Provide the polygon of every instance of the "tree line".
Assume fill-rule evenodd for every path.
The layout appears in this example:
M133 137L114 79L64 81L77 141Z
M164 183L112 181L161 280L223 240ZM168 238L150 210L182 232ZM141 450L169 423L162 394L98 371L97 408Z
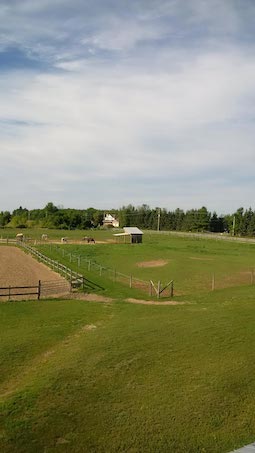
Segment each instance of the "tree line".
M27 208L20 207L12 212L6 211L0 211L0 227L29 228L35 227L63 229L82 229L99 228L103 227L103 223L105 212L110 213L118 219L121 227L126 226L136 226L143 229L181 231L202 232L225 233L242 236L255 236L255 212L250 207L249 209L239 208L235 213L224 215L219 215L215 212L209 212L206 207L188 210L177 209L172 211L160 208L151 208L146 204L137 207L130 205L121 207L120 209L104 211L93 208L89 208L83 210L59 207L55 206L51 201L44 208L28 210Z

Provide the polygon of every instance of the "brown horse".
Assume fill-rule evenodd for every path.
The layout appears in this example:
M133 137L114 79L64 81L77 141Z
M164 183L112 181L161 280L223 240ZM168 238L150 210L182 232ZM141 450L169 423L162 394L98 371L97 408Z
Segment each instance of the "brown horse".
M95 243L95 239L94 238L85 236L85 237L82 238L82 240L87 242L88 243Z

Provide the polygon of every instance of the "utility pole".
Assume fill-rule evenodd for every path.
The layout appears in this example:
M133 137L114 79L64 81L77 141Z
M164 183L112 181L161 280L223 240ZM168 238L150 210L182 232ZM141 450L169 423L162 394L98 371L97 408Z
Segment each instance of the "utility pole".
M235 236L235 227L236 219L234 214L233 220L232 235Z
M160 215L161 211L159 207L158 214L158 218L157 227L157 231L161 230L160 229Z

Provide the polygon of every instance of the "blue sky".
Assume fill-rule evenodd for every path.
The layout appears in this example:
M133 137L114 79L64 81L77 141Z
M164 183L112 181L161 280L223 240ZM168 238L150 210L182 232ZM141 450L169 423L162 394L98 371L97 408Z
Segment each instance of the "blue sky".
M0 210L12 210L21 205L30 209L44 206L49 201L65 207L85 208L92 206L99 208L117 208L125 204L159 206L171 209L187 209L205 206L220 213L232 212L240 206L255 208L254 198L255 136L255 1L249 0L72 0L0 0L0 140L1 176Z

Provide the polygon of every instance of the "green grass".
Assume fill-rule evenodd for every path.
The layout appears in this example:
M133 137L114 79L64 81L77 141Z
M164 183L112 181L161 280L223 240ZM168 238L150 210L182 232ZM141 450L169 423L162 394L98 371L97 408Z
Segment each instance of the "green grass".
M251 281L251 272L255 267L255 244L249 243L228 242L221 240L179 237L168 235L160 235L145 233L143 244L113 244L109 243L92 245L64 245L65 250L92 260L103 266L115 269L119 272L145 280L153 280L156 284L158 280L164 283L174 280L176 294L183 295L198 293L202 291L208 292L212 286L212 275L214 274L216 288L220 288L243 285L249 285ZM146 261L161 260L167 260L167 264L161 267L139 267L139 263ZM41 250L55 258L61 260L61 253L57 254L53 248L50 254L49 246L41 246ZM88 277L94 275L87 273ZM87 265L83 268L87 271Z
M62 237L66 237L70 239L77 240L81 240L84 236L88 236L93 237L97 240L103 240L112 239L114 231L105 229L106 230L99 230L95 229L91 230L62 230L58 229L38 228L26 228L22 229L16 228L0 228L0 237L5 238L14 239L18 233L23 233L25 237L30 238L36 240L40 240L43 234L47 234L50 240L58 240L60 241Z
M164 283L174 280L176 293L182 295L204 291L208 292L212 286L212 275L215 275L215 284L217 289L234 286L251 284L251 270L255 268L255 243L243 243L212 239L188 237L180 237L172 235L160 235L144 231L143 244L124 244L108 243L92 245L74 245L66 244L62 246L67 250L95 261L102 266L107 266L123 273L145 280L153 280L156 284L159 279ZM109 241L114 239L113 230L68 231L40 229L26 229L22 232L33 239L40 239L43 232L47 233L50 240L59 240L63 235L72 240L80 240L85 236L92 236L98 241ZM141 262L162 259L169 261L165 266L149 268L137 266ZM21 230L13 229L1 229L1 236L13 238ZM46 246L41 249L48 253L50 249ZM97 279L96 275L91 274L92 277ZM56 259L61 258L56 254ZM107 290L107 279L105 286ZM112 284L109 289L112 290Z
M185 301L185 305L174 306L132 305L124 301L128 296L147 298L142 293L112 282L104 276L100 277L94 273L87 273L88 277L105 287L104 294L116 297L113 303L98 303L75 300L52 300L36 302L9 302L0 304L0 450L5 453L56 452L124 452L225 453L255 440L255 334L255 301L254 286L248 285L250 276L242 273L254 267L254 245L211 240L152 235L146 233L143 244L133 245L124 244L64 245L64 249L90 258L98 263L141 278L168 281L173 278L179 295L174 299ZM136 263L158 259L170 260L167 265L159 268L140 268ZM209 292L212 272L216 273L216 288L220 281L233 288ZM97 240L110 238L112 233L98 231ZM53 256L55 251L46 246L42 249ZM70 232L73 238L77 240L77 232Z
M190 304L178 306L140 306L118 301L111 304L89 303L82 301L56 301L4 303L0 304L1 360L1 414L0 449L4 452L32 452L36 451L93 452L204 452L223 453L253 441L255 436L255 345L254 326L255 320L254 287L220 291L188 300ZM92 325L96 328L85 328Z

